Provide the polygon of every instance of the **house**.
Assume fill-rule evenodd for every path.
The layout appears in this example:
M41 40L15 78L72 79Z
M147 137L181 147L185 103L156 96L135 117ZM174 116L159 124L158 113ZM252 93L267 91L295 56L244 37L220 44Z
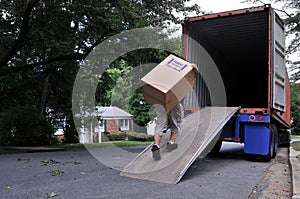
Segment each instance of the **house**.
M102 124L101 127L102 132L106 131L112 133L112 134L116 133L132 131L133 129L133 124L132 115L125 111L119 108L114 106L109 106L111 107L96 107L101 119L100 123Z
M93 116L97 117L98 121L97 120L97 124L93 123L85 124L82 126L84 127L79 130L79 134L80 142L83 143L88 143L97 142L101 143L104 137L103 132L108 132L112 134L116 134L122 132L128 132L133 131L133 122L132 115L125 111L115 106L103 107L98 106L94 109L96 109L95 113L92 113Z

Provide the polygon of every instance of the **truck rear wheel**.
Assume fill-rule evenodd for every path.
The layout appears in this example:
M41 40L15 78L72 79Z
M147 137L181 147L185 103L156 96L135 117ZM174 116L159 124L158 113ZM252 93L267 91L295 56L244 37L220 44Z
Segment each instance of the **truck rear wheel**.
M276 156L277 152L278 145L277 144L277 137L276 139L277 133L277 129L275 125L271 125L269 129L270 129L270 135L268 154L262 156L262 160L265 161L269 162L270 160Z
M278 146L278 132L277 128L273 123L271 126L271 133L273 134L274 138L273 151L272 158L275 158L276 154L277 156Z
M290 134L290 130L288 129L281 129L280 131L279 129L278 141L278 145L281 147L285 147L289 148L290 146L291 138Z

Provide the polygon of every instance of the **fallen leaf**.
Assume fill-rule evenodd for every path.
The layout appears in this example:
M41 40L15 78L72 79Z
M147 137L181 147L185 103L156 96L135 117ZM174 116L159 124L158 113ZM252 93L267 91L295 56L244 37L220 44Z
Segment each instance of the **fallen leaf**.
M47 198L51 198L57 196L58 196L57 192L50 192L52 193L47 193Z
M40 161L44 164L41 165L45 166L48 166L54 164L63 164L59 161L58 161L50 159L51 160Z
M60 175L64 174L64 171L58 169L56 170L52 170L48 172L53 176Z

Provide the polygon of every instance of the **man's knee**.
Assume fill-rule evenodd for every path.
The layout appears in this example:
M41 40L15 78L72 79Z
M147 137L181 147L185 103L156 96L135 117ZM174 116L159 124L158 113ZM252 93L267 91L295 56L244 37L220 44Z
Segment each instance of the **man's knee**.
M157 132L157 134L156 132L154 136L157 136L162 137L163 136L163 132Z

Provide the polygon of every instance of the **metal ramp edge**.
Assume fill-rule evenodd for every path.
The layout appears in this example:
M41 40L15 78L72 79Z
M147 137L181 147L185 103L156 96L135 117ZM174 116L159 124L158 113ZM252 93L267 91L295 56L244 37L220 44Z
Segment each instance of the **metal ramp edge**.
M174 184L178 183L191 165L199 157L204 158L217 141L222 129L232 116L238 111L240 107L206 107L190 115L183 120L182 129L182 133L177 137L176 141L179 146L175 151L169 152L166 151L165 146L169 136L168 134L164 135L161 143L161 147L160 151L162 159L158 161L153 160L151 150L152 144L148 146L140 153L121 171L120 176L135 178L139 179L165 183Z

